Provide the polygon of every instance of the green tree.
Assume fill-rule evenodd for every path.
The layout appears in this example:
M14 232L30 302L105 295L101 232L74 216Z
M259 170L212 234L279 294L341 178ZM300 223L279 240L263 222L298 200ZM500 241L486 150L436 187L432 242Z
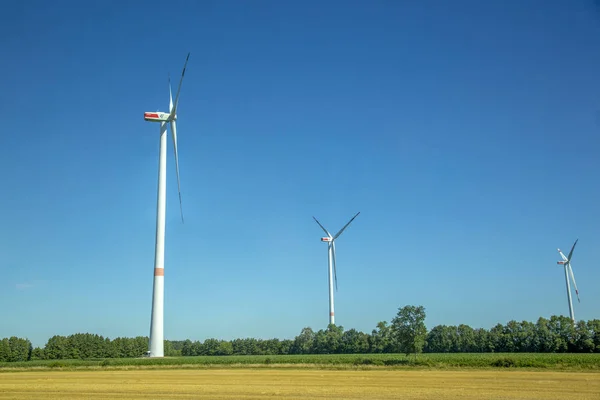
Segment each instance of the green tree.
M392 344L391 329L386 321L380 321L372 332L370 336L370 353L388 353L392 351Z
M294 342L294 341L289 339L285 339L280 342L279 347L279 354L283 354L284 355L288 354L292 354L291 352Z
M233 349L232 344L230 341L220 340L218 346L216 355L232 355L233 353Z
M336 354L341 352L342 348L342 337L344 330L342 326L338 326L334 324L329 324L326 331L326 338L327 354Z
M598 352L600 352L600 321L599 319L595 319L587 322L588 329L593 343L593 351L597 353Z
M427 329L424 322L426 317L425 308L422 306L414 306L408 305L399 309L398 313L392 321L392 327L391 325L392 334L397 350L407 355L421 353L425 344L427 333Z
M139 336L135 338L134 337L133 342L132 349L133 357L139 357L143 355L148 351L149 347L149 337L145 336L144 337L140 336Z
M259 341L258 346L260 349L261 354L268 355L275 355L280 354L280 347L281 343L279 339L273 338L275 339L261 340Z
M10 350L9 339L7 338L3 338L0 342L0 362L6 362L10 360L10 355L11 351Z
M34 347L31 354L31 360L41 360L45 359L44 348Z
M576 325L576 351L579 352L590 353L594 351L594 343L592 333L589 328L589 324L584 321L579 321Z
M208 356L218 355L219 349L219 340L218 340L214 338L209 338L204 341L201 347L201 351L200 355L210 355Z
M321 329L315 333L312 347L309 353L314 354L328 354L329 350L327 342L327 334L325 330Z
M474 329L475 352L485 353L486 352L494 352L494 348L493 344L490 339L490 333L486 329L480 328Z
M344 332L341 339L342 343L342 352L348 354L352 354L369 353L369 335L358 331L354 329L349 330Z
M553 335L555 352L563 353L571 351L575 348L576 332L574 323L570 318L563 316L551 316L548 326Z
M463 352L476 352L476 346L474 330L469 326L464 324L460 324L456 329L458 346L458 351Z
M191 350L191 354L192 356L196 356L203 355L203 344L199 341L194 341L192 344Z
M180 352L177 352L173 347L173 346L172 342L168 340L164 340L164 344L163 346L164 356L169 357L174 357L180 355Z
M292 354L309 354L312 352L315 339L315 334L311 327L306 327L302 329L300 334L295 338L294 343L292 347Z
M437 325L431 329L427 335L426 340L425 351L429 353L445 353L454 351L454 343L453 336L455 336L455 330L451 327L444 325Z
M51 360L56 359L64 359L69 358L70 354L68 351L68 343L67 338L63 336L55 335L49 339L45 346L44 351L46 358Z
M534 332L535 331L534 335L535 351L544 353L556 351L555 345L556 345L554 338L555 334L550 330L549 324L549 320L541 316L535 324Z
M513 350L509 348L510 341L506 339L506 336L504 326L500 322L490 329L489 334L489 338L495 352L501 353L504 352L509 352Z
M13 336L8 339L8 342L10 350L9 361L26 361L30 360L32 348L31 342L27 339L20 338Z
M192 344L191 340L187 339L188 340L183 341L182 350L181 349L182 356L192 356L194 355L192 351Z

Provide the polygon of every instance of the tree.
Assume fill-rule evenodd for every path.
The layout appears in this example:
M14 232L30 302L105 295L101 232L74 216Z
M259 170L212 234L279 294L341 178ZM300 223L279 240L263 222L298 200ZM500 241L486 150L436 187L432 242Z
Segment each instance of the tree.
M576 351L581 352L590 353L594 351L594 343L592 333L589 328L589 324L584 321L579 321L576 325Z
M600 352L600 321L599 319L595 319L587 322L588 328L593 344L593 351L596 352Z
M11 351L8 338L3 338L0 342L0 362L5 362L10 361L10 355Z
M216 353L218 355L229 355L233 354L233 349L231 341L221 340L218 343L218 345Z
M163 346L164 356L167 357L173 357L179 355L177 351L173 348L172 342L168 340L163 340Z
M369 349L369 335L358 331L354 329L350 329L342 334L342 352L348 354L353 354L368 353Z
M37 347L33 349L31 355L31 360L41 360L45 359L44 350L44 349Z
M55 335L49 339L45 346L45 357L50 360L55 359L64 359L69 358L69 354L67 352L67 338L59 335Z
M427 329L424 322L426 315L424 306L412 306L408 305L399 309L398 313L392 321L392 334L396 347L397 351L407 354L407 356L412 353L416 355L422 352L426 339L427 333Z
M219 340L218 340L214 338L208 338L210 339L206 339L202 345L200 355L207 355L211 356L220 354L219 353Z
M494 348L493 344L490 339L490 332L482 328L478 328L474 330L475 351L481 353L494 352Z
M380 321L377 325L376 329L373 330L370 339L370 353L388 353L392 351L391 327L385 321Z
M458 348L460 352L475 352L476 347L475 336L473 328L469 326L464 324L460 324L456 329L457 335Z
M536 323L534 331L535 341L535 351L544 353L549 352L555 352L555 348L554 335L550 330L549 325L549 320L541 316Z
M551 316L548 325L550 330L554 336L554 342L555 352L562 353L572 351L575 347L576 334L575 325L570 318L563 316Z
M300 334L295 338L294 343L292 347L292 354L310 354L312 351L315 338L315 334L311 327L306 327L302 329Z
M329 324L327 328L325 336L326 338L326 343L327 353L332 354L336 354L341 352L342 342L342 337L344 330L342 326L338 326L334 324Z
M432 353L443 353L454 352L458 340L456 336L457 332L454 326L439 325L434 327L433 327L426 337L426 351Z
M291 354L292 349L294 342L295 341L288 339L287 339L280 341L279 354Z

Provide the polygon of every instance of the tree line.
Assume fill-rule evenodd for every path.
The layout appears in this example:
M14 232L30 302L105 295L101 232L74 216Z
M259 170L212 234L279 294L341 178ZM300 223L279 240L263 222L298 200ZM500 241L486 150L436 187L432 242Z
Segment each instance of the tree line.
M569 318L562 316L552 316L548 319L541 317L535 323L526 321L510 321L504 325L499 323L490 329L474 328L464 324L456 326L438 325L427 331L424 321L426 316L424 307L407 305L401 308L391 322L380 321L370 334L330 324L327 328L316 331L307 326L293 339L269 339L243 338L229 341L211 338L202 342L189 340L170 341L165 339L164 356L325 354L403 353L407 354L430 353L488 353L533 352L556 353L576 352L581 353L600 353L600 319L574 322ZM0 339L0 362L39 360L111 358L129 358L143 356L148 349L148 337L122 338L109 339L97 334L79 333L68 336L56 335L50 338L43 348L34 348L28 339L13 337Z

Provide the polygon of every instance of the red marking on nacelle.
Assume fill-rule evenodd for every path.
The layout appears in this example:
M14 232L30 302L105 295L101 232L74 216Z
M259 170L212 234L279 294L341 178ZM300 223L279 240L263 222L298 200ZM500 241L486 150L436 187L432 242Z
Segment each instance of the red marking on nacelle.
M332 239L328 237L325 237L321 238L321 241L326 242L330 242L331 240Z
M144 118L157 118L158 120L159 116L157 113L156 113L144 113Z
M564 265L565 263L565 261L558 261L557 264Z

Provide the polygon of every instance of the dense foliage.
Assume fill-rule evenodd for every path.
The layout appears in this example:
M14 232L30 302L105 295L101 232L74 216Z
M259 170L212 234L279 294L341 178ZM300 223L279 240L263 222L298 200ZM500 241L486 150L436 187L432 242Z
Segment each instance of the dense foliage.
M378 323L370 335L353 329L346 330L341 326L331 325L316 332L307 326L292 340L243 338L230 341L207 338L204 342L187 340L183 341L165 341L165 356L301 355L325 354L420 353L530 353L600 353L600 320L580 321L574 324L568 317L553 316L549 319L541 317L536 323L511 321L504 325L498 324L490 329L474 329L466 325L453 326L437 325L427 332L424 322L425 312L424 307L406 306L399 309L391 325L384 321ZM12 362L38 360L127 358L141 357L148 349L148 337L108 339L96 334L80 333L67 336L52 336L43 348L33 348L29 340L15 337L0 339L0 362Z

